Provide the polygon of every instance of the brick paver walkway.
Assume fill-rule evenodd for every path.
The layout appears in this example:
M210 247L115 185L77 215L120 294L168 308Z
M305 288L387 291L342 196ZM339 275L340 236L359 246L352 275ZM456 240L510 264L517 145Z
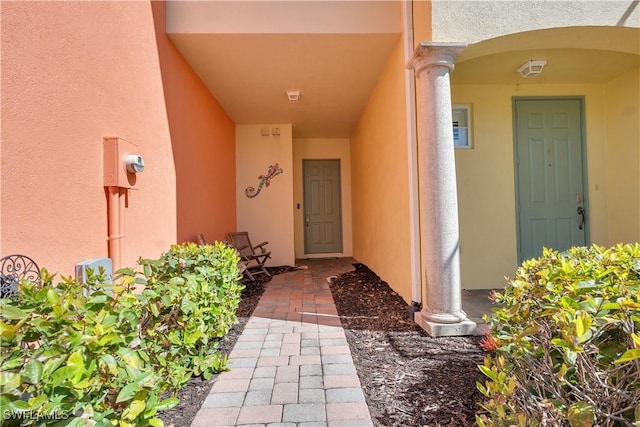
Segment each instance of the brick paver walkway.
M208 396L193 422L191 427L236 426L341 426L348 427L373 426L369 412L337 311L328 286L327 278L353 269L351 257L333 260L307 261L303 263L307 268L273 277L229 357L230 371L221 373L216 379Z

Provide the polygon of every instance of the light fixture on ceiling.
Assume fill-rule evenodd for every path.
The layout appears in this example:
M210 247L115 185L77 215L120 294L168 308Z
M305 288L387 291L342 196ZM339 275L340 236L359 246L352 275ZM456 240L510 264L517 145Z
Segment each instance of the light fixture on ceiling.
M290 102L298 102L300 98L300 91L287 91L287 96Z
M530 60L520 66L517 70L523 77L527 78L531 78L536 76L541 73L543 69L547 62L546 60Z

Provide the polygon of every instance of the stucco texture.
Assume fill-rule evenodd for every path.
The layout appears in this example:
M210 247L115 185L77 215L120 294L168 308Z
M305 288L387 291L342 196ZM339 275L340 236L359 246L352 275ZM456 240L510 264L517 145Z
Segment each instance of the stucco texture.
M606 108L607 139L606 160L607 165L608 199L607 207L608 219L608 243L613 244L621 242L640 242L640 69L634 69L607 83L604 87L604 96Z
M409 198L405 87L405 64L402 41L399 41L391 56L351 139L353 224L353 256L374 271L409 303L411 298L409 215Z
M152 5L156 22L157 40L165 98L176 176L177 242L192 241L202 232L208 242L226 240L226 233L236 228L235 201L235 125L187 62L177 50L164 31L165 13L165 3L154 1Z
M186 163L174 151L204 144L202 134L185 132L184 118L176 114L176 101L201 112L191 117L189 127L200 126L209 120L228 126L228 119L217 113L215 103L164 37L163 2L2 2L2 217L1 217L0 252L28 254L50 271L72 276L75 263L88 258L108 256L107 196L103 185L103 136L120 137L137 145L145 160L145 171L139 175L134 189L128 192L124 213L124 265L135 266L138 257L157 257L178 239L178 231L196 228L183 225L192 222L187 213L178 215L177 203L186 190L185 179L192 182L215 179L208 172L196 178L184 174ZM235 204L223 199L216 208L234 211ZM223 135L233 160L233 136ZM214 211L195 202L188 208ZM189 238L189 232L180 231L180 238ZM214 160L213 153L200 154ZM207 114L207 103L214 116Z
M640 10L634 2L625 0L575 0L571 1L561 0L550 1L538 0L496 0L468 1L432 0L431 4L432 12L432 28L433 40L438 41L464 42L473 43L505 35L544 28L569 27L577 25L592 26L630 26L640 27ZM558 43L566 43L558 39Z
M294 249L293 180L292 124L266 124L264 125L236 125L236 156L238 160L236 176L237 231L247 231L254 246L264 241L269 241L268 249L271 253L271 258L266 262L268 266L295 265ZM261 186L260 176L268 174L269 167L277 165L283 172L272 177L268 186L266 182ZM250 187L259 192L255 197L246 197L245 190ZM271 129L279 128L279 135L273 135ZM268 135L262 135L262 128L269 129Z

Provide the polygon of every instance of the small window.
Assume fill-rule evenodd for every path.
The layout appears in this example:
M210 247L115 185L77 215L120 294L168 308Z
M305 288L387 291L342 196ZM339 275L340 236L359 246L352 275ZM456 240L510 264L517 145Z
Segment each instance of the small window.
M471 104L453 104L452 108L453 130L454 148L464 148L468 149L472 148L471 117Z

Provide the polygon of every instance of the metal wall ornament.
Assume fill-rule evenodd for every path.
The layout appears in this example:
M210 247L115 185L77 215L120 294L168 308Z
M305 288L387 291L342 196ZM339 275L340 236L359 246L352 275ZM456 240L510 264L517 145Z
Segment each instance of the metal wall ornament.
M18 292L18 286L21 280L24 279L39 284L41 277L40 269L33 259L27 256L19 254L14 254L0 258L0 298L5 298L15 296Z
M261 191L264 186L269 187L271 180L276 176L283 173L282 167L281 169L278 163L269 166L266 174L259 176L260 182L257 190L253 187L250 186L245 189L245 196L249 198L253 198L257 196Z

